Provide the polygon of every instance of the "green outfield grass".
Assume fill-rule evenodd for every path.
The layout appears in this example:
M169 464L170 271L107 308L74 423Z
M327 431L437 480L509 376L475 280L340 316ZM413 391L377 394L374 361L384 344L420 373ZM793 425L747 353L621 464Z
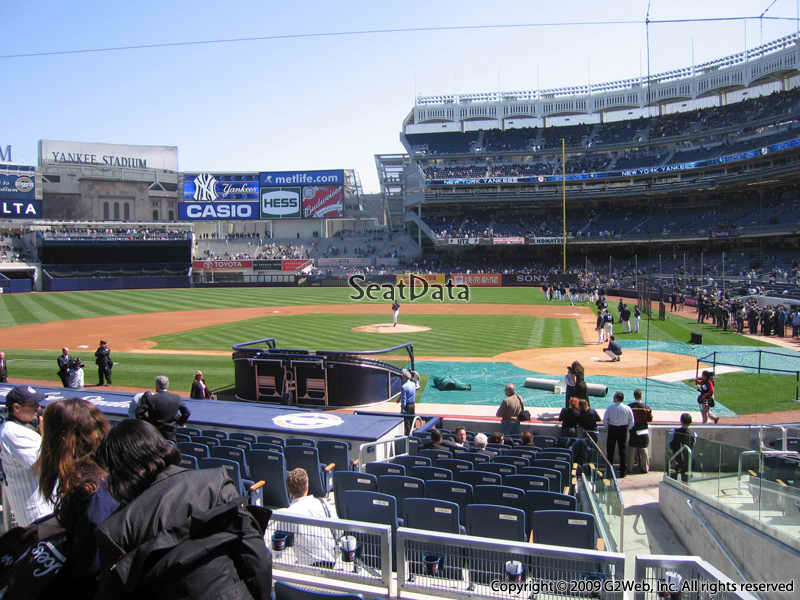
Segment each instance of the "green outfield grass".
M782 374L728 373L715 376L715 400L739 414L749 414L793 410L800 410L800 403L794 402L795 394L795 376ZM693 381L686 381L686 385L695 386Z
M148 388L153 388L156 375L167 375L170 380L170 389L176 392L188 396L195 370L201 369L210 388L217 389L232 387L234 383L233 363L230 356L218 356L134 354L112 352L114 361L113 378L114 385ZM35 379L52 381L54 385L61 386L57 374L56 351L13 350L6 352L8 363L9 381L13 383L17 379ZM86 362L85 373L85 385L94 386L98 380L97 368L94 362L93 351L71 353Z
M0 296L0 327L93 317L184 310L196 310L266 306L346 304L356 301L351 300L352 290L347 288L190 288L146 290L128 290L10 294ZM471 303L509 304L542 304L546 302L540 288L472 288ZM390 305L391 301L377 300L370 303ZM417 301L432 302L429 298Z
M463 356L490 357L503 352L529 348L574 346L584 344L575 319L540 318L516 315L406 315L401 318L401 323L431 327L430 331L397 335L354 332L355 327L383 322L378 315L353 315L325 314L323 305L319 313L291 316L258 318L149 338L165 349L228 350L235 343L275 336L279 347L336 350L371 350L389 347L402 343L413 342L415 354L423 356Z

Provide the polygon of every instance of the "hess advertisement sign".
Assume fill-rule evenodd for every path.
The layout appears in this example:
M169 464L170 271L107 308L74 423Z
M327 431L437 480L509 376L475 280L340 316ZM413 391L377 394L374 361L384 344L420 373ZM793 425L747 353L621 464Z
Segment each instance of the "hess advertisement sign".
M301 187L289 187L287 188L261 188L261 219L297 218L301 217Z

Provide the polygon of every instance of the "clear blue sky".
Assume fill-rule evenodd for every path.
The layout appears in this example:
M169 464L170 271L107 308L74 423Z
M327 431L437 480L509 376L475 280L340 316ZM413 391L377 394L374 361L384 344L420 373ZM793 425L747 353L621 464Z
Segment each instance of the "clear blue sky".
M414 93L427 94L537 88L560 86L638 76L642 67L646 73L644 25L365 35L318 39L272 41L0 60L0 145L12 144L15 162L35 164L38 138L178 146L181 170L267 170L356 168L367 191L378 191L373 154L403 152L398 136L402 121L412 107ZM142 0L137 2L83 1L79 2L3 0L0 4L0 54L261 35L408 27L644 18L647 1L566 2L439 0L392 2L383 0L343 2L308 0L299 3ZM691 64L692 39L696 63L739 51L759 44L762 33L758 22L726 24L651 25L651 71L656 72ZM771 0L652 1L651 18L705 17L759 15ZM793 22L763 22L764 42L797 30ZM767 15L797 17L797 0L779 0Z

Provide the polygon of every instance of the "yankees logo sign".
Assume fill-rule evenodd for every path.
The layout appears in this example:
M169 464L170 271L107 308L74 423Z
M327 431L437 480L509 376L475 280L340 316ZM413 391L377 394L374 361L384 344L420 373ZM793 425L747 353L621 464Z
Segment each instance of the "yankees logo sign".
M201 173L194 179L195 191L193 198L196 201L200 201L204 202L213 201L217 199L216 187L217 181L215 177L208 173Z

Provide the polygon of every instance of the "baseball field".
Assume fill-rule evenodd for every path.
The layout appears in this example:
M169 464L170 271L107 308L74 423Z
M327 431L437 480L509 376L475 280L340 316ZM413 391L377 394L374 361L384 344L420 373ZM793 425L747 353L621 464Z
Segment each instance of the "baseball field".
M337 350L374 350L412 341L422 377L447 374L472 382L474 394L446 396L427 385L423 402L455 404L496 404L506 379L522 382L527 375L562 377L566 363L579 359L586 368L587 380L605 382L610 390L641 386L646 375L653 399L664 396L664 408L678 410L695 395L694 389L679 380L673 383L654 382L651 377L694 372L697 356L711 348L772 347L767 342L695 324L691 313L670 315L665 322L643 318L640 333L617 333L625 350L622 362L607 362L597 342L593 305L546 301L539 288L472 288L470 302L442 302L419 299L413 303L401 303L399 328L391 327L391 301L353 301L350 288L220 288L14 294L0 297L0 349L6 352L10 379L58 383L56 357L64 345L86 362L86 387L97 383L93 354L100 339L108 340L112 350L114 386L149 389L156 374L169 375L173 390L188 394L194 370L201 368L211 389L224 389L233 386L232 344L274 336L280 347ZM794 376L778 375L760 376L744 372L718 376L718 399L723 414L763 412L794 409ZM529 394L525 400L533 405L556 406L564 401ZM691 331L704 334L703 348L685 349ZM610 401L610 397L596 400L595 407L602 408Z

